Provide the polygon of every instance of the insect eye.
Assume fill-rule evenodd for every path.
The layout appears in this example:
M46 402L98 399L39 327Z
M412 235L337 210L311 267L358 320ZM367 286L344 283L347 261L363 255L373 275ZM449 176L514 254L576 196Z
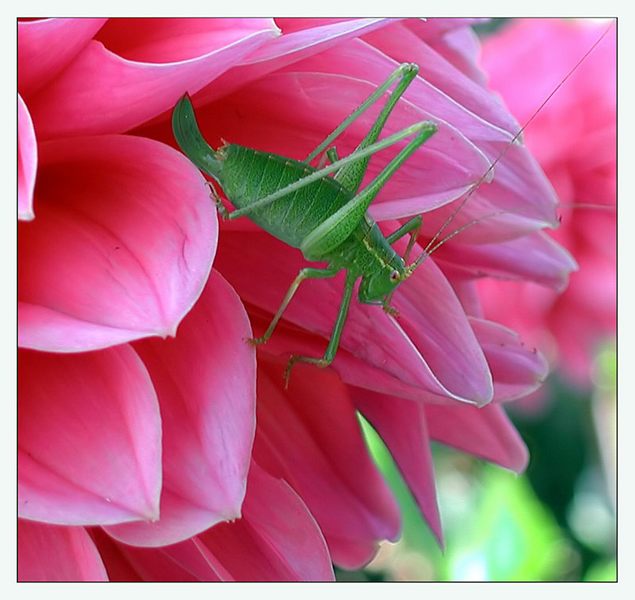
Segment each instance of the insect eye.
M399 278L400 276L398 271L394 270L390 273L390 280L394 282L399 280Z

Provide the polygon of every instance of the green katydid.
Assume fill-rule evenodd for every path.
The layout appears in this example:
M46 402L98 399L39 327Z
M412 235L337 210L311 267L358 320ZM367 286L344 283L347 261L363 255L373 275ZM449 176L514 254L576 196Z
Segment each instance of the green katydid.
M406 264L422 224L422 215L415 216L386 238L367 212L371 203L388 180L413 153L437 131L437 125L430 121L419 122L379 141L379 136L391 112L418 72L417 64L404 63L302 161L296 160L234 144L225 144L216 151L207 144L198 128L190 98L186 95L175 105L172 122L174 135L180 147L195 165L218 183L236 209L229 212L210 183L210 191L222 218L233 219L246 215L265 230L289 245L300 249L307 260L328 262L327 268L303 268L293 281L268 327L261 337L250 340L254 344L266 343L301 283L307 279L331 278L344 270L346 275L342 301L327 347L321 358L292 354L284 371L287 383L293 365L299 361L325 367L331 364L338 349L356 282L361 278L358 293L359 302L380 305L392 315L396 311L388 304L395 289L408 278L429 254L456 234L478 221L468 223L439 241L438 237L461 209L467 200L488 177L505 152L501 153L471 188L419 257L412 263ZM340 159L332 143L356 119L381 98L396 81L395 87L367 134L351 154ZM365 188L359 190L372 155L407 138L412 138L403 148ZM411 235L404 255L400 256L390 245L406 235ZM599 42L601 37L549 96L545 102L550 98ZM542 107L544 102L510 142L515 142ZM317 169L308 164L321 155Z
M210 186L219 212L224 218L233 219L246 215L268 232L288 244L301 250L307 261L328 261L328 268L303 268L293 281L264 335L251 341L256 344L267 342L299 286L306 279L335 277L342 269L346 271L345 287L339 311L326 351L321 358L296 355L290 357L285 374L287 381L293 364L304 361L324 368L333 362L342 333L356 281L361 278L358 294L359 302L382 305L387 312L393 312L388 303L391 294L399 284L409 277L420 261L407 265L407 259L423 221L419 214L386 238L366 210L386 182L411 155L438 130L434 122L422 121L381 140L377 139L392 110L418 72L418 65L407 63L401 65L302 162L233 144L227 144L215 151L204 140L196 122L192 105L187 95L180 100L173 112L173 131L178 144L190 160L219 184L236 209L230 213ZM359 116L382 97L395 81L397 84L368 133L352 154L340 160L331 143ZM410 141L364 189L359 190L371 155L411 136ZM390 244L410 233L410 242L402 258ZM323 153L332 164L318 168L311 167L308 163Z

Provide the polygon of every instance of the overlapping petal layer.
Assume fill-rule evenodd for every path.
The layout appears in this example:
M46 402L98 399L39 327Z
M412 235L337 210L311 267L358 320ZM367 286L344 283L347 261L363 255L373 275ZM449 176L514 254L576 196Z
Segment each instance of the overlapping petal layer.
M20 350L18 364L18 503L20 516L49 523L76 525L117 523L143 519L153 520L158 517L161 486L161 422L156 394L145 367L132 348L123 345L100 351L70 355Z
M18 22L18 89L22 95L29 96L58 75L90 41L95 34L108 19L102 18L48 18Z
M239 298L219 274L213 272L200 299L181 324L178 336L173 340L145 340L134 345L149 372L160 403L163 426L163 483L161 499L161 515L159 521L131 523L109 527L107 532L121 541L139 546L163 546L185 540L218 523L239 517L244 496L255 425L255 349L244 342L251 334L251 328Z
M109 20L99 33L58 77L29 99L29 104L40 140L55 137L124 132L170 109L185 91L196 92L264 43L279 34L272 19L131 19L117 18Z
M19 582L88 581L107 581L108 577L99 553L85 529L80 527L59 527L20 519L17 526L18 534L17 550L18 568L17 578Z
M388 488L368 455L355 414L355 410L345 387L334 374L299 365L294 374L288 390L284 390L283 372L285 361L270 359L261 354L259 380L258 425L254 454L257 461L271 473L285 479L305 501L324 533L333 561L346 568L357 568L369 561L375 553L378 541L397 538L400 524L398 507Z
M333 580L333 571L324 539L314 519L298 495L282 480L270 476L256 464L252 462L242 517L232 522L220 524L186 541L161 548L142 548L130 546L115 541L99 531L92 532L112 581L132 581L140 579L154 581L325 581Z

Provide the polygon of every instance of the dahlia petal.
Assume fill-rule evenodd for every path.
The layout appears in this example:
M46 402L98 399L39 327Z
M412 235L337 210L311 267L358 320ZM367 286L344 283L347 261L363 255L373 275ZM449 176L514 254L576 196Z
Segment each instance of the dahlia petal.
M45 582L108 581L108 577L98 551L84 528L76 527L61 527L19 519L17 525L17 545L18 573L17 577L19 582L31 582L38 581Z
M342 337L341 348L406 383L436 394L479 404L487 403L492 397L492 384L487 364L461 306L447 281L432 261L427 261L395 294L394 304L403 316L398 322L378 308L353 301ZM286 290L300 269L306 265L300 254L265 233L232 232L225 236L217 258L217 267L246 301L273 314L277 309ZM329 280L308 280L302 284L283 315L285 319L329 340L342 295L342 275ZM336 359L333 366L346 378ZM424 310L421 298L426 298Z
M513 134L519 129L519 125L509 112L503 108L497 97L480 85L473 81L417 36L409 27L409 20L404 20L363 35L362 39L392 58L398 63L405 62L413 62L419 65L419 75L465 108L486 121Z
M398 63L377 48L361 39L352 39L339 44L335 48L324 51L290 67L285 70L339 74L371 83L374 88L381 84L397 67ZM465 137L476 142L510 142L513 136L509 131L486 121L449 97L446 92L438 88L424 76L418 76L412 82L405 93L403 98L431 116L432 120L439 120L455 127ZM508 123L514 122L510 116L505 119L502 109L498 119Z
M102 557L111 581L127 582L134 581L175 582L192 582L200 580L189 569L170 556L170 551L174 550L177 556L180 552L181 543L165 549L161 548L157 549L138 548L120 543L111 538L102 530L96 528L91 530L91 535ZM218 581L210 569L206 581ZM191 539L183 544L191 545Z
M525 396L539 388L546 378L549 372L549 366L542 354L533 349L525 347L519 335L513 331L496 323L481 319L471 318L470 322L483 349L489 366L492 372L494 384L494 401L510 401Z
M423 40L428 42L446 35L447 33L488 21L490 19L481 17L465 18L449 17L451 18L415 19L408 19L407 23L417 34Z
M333 373L299 365L294 371L288 391L284 391L283 373L285 361L265 361L263 356L260 361L262 368L259 378L258 424L254 456L269 472L286 480L302 498L318 523L327 541L334 562L346 568L358 568L357 557L340 552L342 542L364 545L371 556L380 540L397 538L400 526L399 508L387 485L368 454L354 408L345 387ZM331 534L336 538L336 545L331 545Z
M32 220L35 216L33 210L33 197L37 168L37 142L31 118L22 97L18 94L18 214L18 218L22 220Z
M484 71L479 68L481 44L477 34L471 27L460 27L447 32L443 36L432 38L425 41L441 56L472 80L478 84L485 87L487 83L487 77Z
M99 352L64 355L20 350L18 364L19 399L18 404L18 503L20 516L50 523L70 525L102 524L158 517L161 482L161 425L157 399L148 374L136 353L128 346L120 346Z
M119 545L111 538L99 527L92 527L87 530L97 549L107 571L109 581L123 582L142 581L142 577L127 558L123 547Z
M300 19L275 19L282 30L281 36L262 46L248 56L239 64L220 76L218 80L207 86L196 94L195 103L202 105L226 95L250 82L260 78L289 64L296 62L363 33L382 27L392 20L384 18L352 19L335 22L328 19L306 19L309 23L307 27L300 28L297 23Z
M256 371L255 349L244 341L252 335L248 319L238 296L218 273L213 272L199 301L181 324L178 335L173 341L145 340L134 345L148 369L158 396L163 418L163 486L161 500L161 518L154 522L139 522L112 526L106 529L112 536L126 543L138 546L159 546L172 544L191 537L217 523L239 517L245 490L255 427ZM196 376L192 377L192 365L196 365Z
M30 95L55 77L84 47L108 19L102 18L48 18L18 23L18 89L22 95Z
M453 406L430 404L424 404L424 410L430 437L435 440L519 473L526 468L528 460L527 448L518 433L501 407L493 404L482 408L458 404Z
M521 238L495 244L465 245L457 243L445 245L435 255L435 260L451 262L454 267L477 276L487 275L504 279L520 279L533 281L542 285L549 286L559 291L565 288L571 272L577 270L577 263L568 252L543 232L536 232Z
M443 546L443 536L436 496L434 469L425 416L422 403L414 402L371 392L357 388L351 388L351 394L357 408L376 430L388 448L423 515L439 543Z
M154 335L173 335L179 322L198 298L210 270L217 240L217 218L200 174L183 155L155 141L129 136L102 136L98 138L69 139L41 144L37 193L39 219L19 225L19 342L21 346L43 350L62 352L90 350Z
M334 575L326 544L314 519L300 498L285 481L270 476L253 462L249 478L247 495L243 507L243 517L235 522L219 524L197 537L218 559L236 581L333 581Z
M279 33L271 19L131 19L117 18L109 20L99 34L54 81L32 98L31 112L40 139L87 134L122 133L170 109L185 91L193 94Z

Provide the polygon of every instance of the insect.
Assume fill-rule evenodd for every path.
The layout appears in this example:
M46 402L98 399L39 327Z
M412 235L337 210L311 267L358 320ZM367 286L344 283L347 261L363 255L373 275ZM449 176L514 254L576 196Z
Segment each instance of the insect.
M265 230L290 246L300 249L307 260L329 263L326 268L303 267L292 282L272 320L262 336L249 341L260 345L268 340L300 285L307 279L332 278L343 270L346 274L342 299L326 350L321 358L292 354L284 371L287 385L293 366L300 361L325 368L334 360L345 324L356 282L360 280L357 297L361 303L379 305L390 314L396 313L389 303L393 293L416 269L429 254L430 245L435 244L433 250L463 229L465 225L439 242L437 238L480 184L485 180L504 153L495 160L487 171L473 186L421 255L409 264L409 256L422 225L421 214L414 217L386 237L366 211L381 189L406 160L437 131L437 125L430 121L422 121L378 141L379 136L391 112L418 72L418 65L404 62L366 100L325 138L302 162L235 144L225 144L216 150L210 147L199 130L191 101L186 94L175 106L172 119L173 132L178 144L191 161L217 183L235 208L232 212L227 209L210 183L210 192L222 218L231 219L247 216ZM356 119L381 98L395 84L369 131L354 151L340 159L332 142ZM360 189L371 155L410 137L410 140L371 182ZM391 245L407 235L411 236L404 254L400 256ZM309 164L319 157L321 161L316 168ZM523 127L512 141L521 135Z

